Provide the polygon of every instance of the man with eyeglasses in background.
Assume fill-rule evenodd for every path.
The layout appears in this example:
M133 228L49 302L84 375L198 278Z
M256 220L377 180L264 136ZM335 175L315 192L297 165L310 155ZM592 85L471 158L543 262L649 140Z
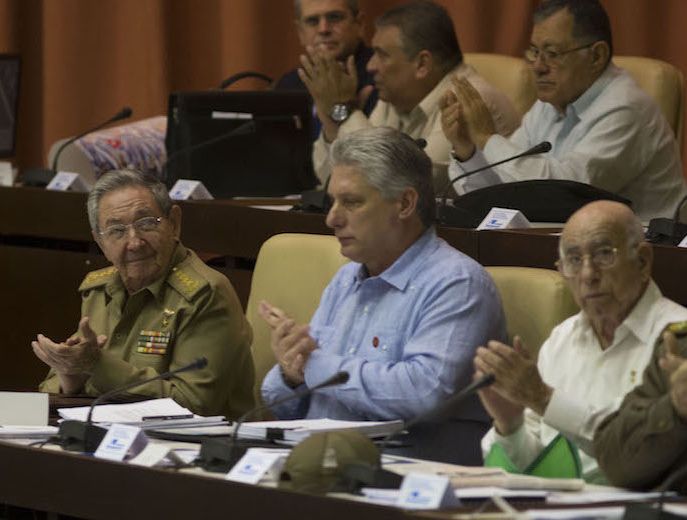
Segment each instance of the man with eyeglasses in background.
M534 77L538 100L523 118L522 124L509 139L496 135L481 97L465 81L456 82L456 94L448 93L442 100L442 127L453 148L453 159L449 167L450 178L521 152L545 140L550 141L553 147L549 154L524 158L501 165L458 182L460 191L470 191L498 183L538 179L559 179L583 182L615 193L632 201L635 211L644 222L656 217L671 217L683 196L687 194L683 177L678 144L671 129L655 103L634 81L629 74L612 63L613 46L609 19L602 5L596 0L544 0L535 11L531 42L525 54Z
M496 383L480 392L481 401L493 419L493 427L482 440L482 448L486 456L497 442L513 464L521 470L527 468L560 433L579 447L582 475L588 481L604 481L594 456L593 441L596 428L602 420L619 406L625 394L641 383L642 374L664 329L669 323L687 319L687 309L665 298L651 278L653 249L644 239L642 224L627 206L612 201L596 201L585 206L572 215L564 228L560 239L558 268L581 311L554 328L537 355L527 351L517 335L511 347L494 340L476 350L475 363L477 375L494 374Z
M341 67L352 66L356 71L358 100L368 116L374 107L377 98L374 91L372 75L366 71L366 66L373 52L363 41L364 17L359 8L358 0L294 0L295 22L300 42L305 50L340 63ZM306 86L300 78L297 69L293 69L280 78L275 85L275 90L290 90L307 91ZM313 139L316 139L320 131L320 119L315 115L314 119Z
M102 176L89 194L87 208L93 237L113 266L88 273L79 288L82 304L78 331L63 342L55 342L40 333L32 343L34 354L52 368L40 387L41 392L98 395L136 381L148 379L160 373L181 367L202 356L209 362L204 368L179 374L167 381L157 381L135 388L132 393L150 398L169 397L198 414L237 417L252 407L253 367L250 347L252 332L233 288L225 276L212 269L179 242L182 209L171 201L165 186L154 178L129 170L114 170Z

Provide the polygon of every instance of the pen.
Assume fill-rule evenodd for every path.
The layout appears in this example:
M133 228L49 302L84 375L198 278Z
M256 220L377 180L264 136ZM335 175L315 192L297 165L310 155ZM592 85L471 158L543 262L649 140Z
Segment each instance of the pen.
M168 420L192 419L195 416L192 414L183 414L181 415L170 415L150 416L146 416L142 417L142 421L146 421L159 420L161 421Z

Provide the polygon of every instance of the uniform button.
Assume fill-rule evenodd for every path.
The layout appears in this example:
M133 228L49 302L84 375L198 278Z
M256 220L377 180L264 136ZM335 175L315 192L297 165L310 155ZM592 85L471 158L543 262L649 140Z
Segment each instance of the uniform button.
M388 349L386 345L384 345L381 347L382 351L387 351Z
M114 334L114 339L117 340L121 340L123 338L123 334L121 333L118 333Z
M89 296L90 292L90 290L87 290L83 292L83 298L87 298Z
M348 351L349 354L351 354L355 353L355 349L354 347L350 347Z
M367 304L364 308L364 313L366 313L367 314L369 310L369 306Z

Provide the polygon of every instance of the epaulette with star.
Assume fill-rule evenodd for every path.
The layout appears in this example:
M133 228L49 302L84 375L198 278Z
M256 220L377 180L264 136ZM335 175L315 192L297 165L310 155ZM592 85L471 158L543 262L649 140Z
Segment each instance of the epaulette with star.
M677 337L683 337L687 336L687 321L681 321L679 322L675 322L668 325L665 330L672 333Z
M90 272L87 274L78 289L81 292L100 286L107 284L116 275L117 269L113 266L112 266Z
M208 281L194 270L186 266L181 267L176 267L172 268L172 272L168 278L167 282L185 298L190 301L202 288L208 284Z

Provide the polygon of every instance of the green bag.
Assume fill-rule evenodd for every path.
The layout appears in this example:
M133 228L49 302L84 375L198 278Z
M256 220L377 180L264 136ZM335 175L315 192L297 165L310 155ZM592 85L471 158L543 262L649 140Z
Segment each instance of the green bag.
M559 433L524 471L519 470L499 443L495 443L485 458L484 465L490 467L500 467L508 472L548 478L581 478L582 473L581 464L577 447L564 436Z

